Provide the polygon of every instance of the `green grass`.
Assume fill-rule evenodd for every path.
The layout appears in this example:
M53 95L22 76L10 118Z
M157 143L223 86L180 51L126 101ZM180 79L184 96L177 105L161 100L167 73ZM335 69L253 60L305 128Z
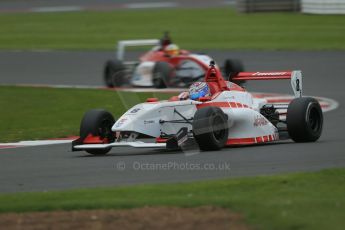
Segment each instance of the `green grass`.
M232 179L204 182L156 185L146 185L127 187L91 189L83 189L68 191L27 193L5 194L0 195L0 212L17 212L59 210L90 209L112 209L131 208L145 206L172 206L191 207L203 205L213 205L227 208L244 214L246 221L259 229L321 229L342 229L345 225L345 185L345 169L332 169L314 173L305 173L260 177Z
M0 14L0 49L66 49L70 50L91 49L113 49L116 41L126 39L159 38L163 31L169 30L173 37L174 41L184 48L193 49L247 49L304 50L345 49L345 15L309 15L297 13L274 13L240 14L230 8L216 9L175 9L119 11L105 12L34 13Z
M87 110L95 108L103 108L112 112L117 118L132 106L144 101L148 97L154 96L163 99L169 97L168 93L155 95L151 93L128 93L105 90L79 89L64 89L42 88L20 87L6 87L2 86L0 89L0 106L1 110L0 117L0 142L6 142L22 140L40 139L62 137L73 135L79 135L79 127L82 116Z

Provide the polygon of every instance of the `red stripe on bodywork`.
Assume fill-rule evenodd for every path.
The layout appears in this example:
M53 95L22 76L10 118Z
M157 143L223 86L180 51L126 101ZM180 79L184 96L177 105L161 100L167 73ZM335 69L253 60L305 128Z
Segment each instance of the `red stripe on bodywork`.
M263 142L262 139L262 137L256 137L256 142L259 143Z
M197 109L203 108L209 106L221 107L226 108L231 108L235 109L240 108L252 108L247 105L243 104L234 102L207 102L209 103L198 104L196 105Z
M274 136L275 135L269 135L265 136L262 136L250 138L234 138L228 139L226 145L239 145L254 144L259 143L268 142L272 141L277 140Z
M230 105L232 108L236 108L237 107L235 102L230 102Z
M221 107L230 107L229 103L227 102L212 102L208 103L198 104L196 105L198 109L201 108L210 106Z
M233 139L228 139L227 143L225 144L230 145L241 145L250 144L254 144L256 143L255 138L231 138Z
M249 106L244 104L233 102L210 102L208 103L198 104L195 106L199 109L204 107L211 106L227 108L250 108Z
M293 99L267 99L267 103L290 103L292 100Z
M157 137L156 139L156 143L166 143L168 139L167 138L163 138Z

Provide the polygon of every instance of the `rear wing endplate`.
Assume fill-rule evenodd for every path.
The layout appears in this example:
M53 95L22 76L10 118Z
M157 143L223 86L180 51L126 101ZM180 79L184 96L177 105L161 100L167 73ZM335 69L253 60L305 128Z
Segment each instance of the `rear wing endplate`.
M161 40L155 39L145 39L141 40L125 40L119 41L117 47L117 51L116 55L118 60L122 60L124 59L124 55L125 47L136 46L142 46L155 45L159 45L160 41Z
M294 93L295 97L302 97L302 72L298 70L294 71L290 71L272 72L240 72L233 76L232 79L233 81L237 80L241 81L250 80L273 80L290 79L292 88Z

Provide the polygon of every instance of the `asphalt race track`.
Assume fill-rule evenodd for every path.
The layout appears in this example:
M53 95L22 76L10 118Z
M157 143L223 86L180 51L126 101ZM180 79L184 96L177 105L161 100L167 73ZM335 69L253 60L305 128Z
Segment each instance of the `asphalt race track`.
M7 149L0 149L0 192L36 191L105 186L151 183L165 183L212 179L219 178L270 174L301 171L311 171L327 168L345 166L345 138L343 134L345 111L343 106L345 102L345 74L344 70L345 52L318 51L312 52L303 51L299 52L276 51L254 52L247 51L239 52L212 51L207 53L215 57L219 64L227 57L236 57L243 60L247 70L273 70L302 69L304 74L303 85L305 94L331 98L339 102L339 108L324 114L324 130L319 142L298 144L288 141L275 144L236 148L227 148L217 152L203 152L195 154L180 152L170 152L147 149L139 149L121 148L113 149L108 156L100 157L91 156L83 152L71 152L69 144ZM102 86L101 74L103 63L106 59L112 56L112 52L0 52L0 84L38 84ZM267 92L290 93L290 86L287 80L277 82L252 82L247 85L248 90ZM129 57L138 55L132 52Z

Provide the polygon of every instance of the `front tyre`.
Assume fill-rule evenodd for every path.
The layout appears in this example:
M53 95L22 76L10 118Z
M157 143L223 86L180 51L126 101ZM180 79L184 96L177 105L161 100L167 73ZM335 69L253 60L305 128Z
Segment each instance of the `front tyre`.
M105 110L99 109L93 109L95 110L90 110L85 113L81 122L80 129L80 138L84 139L91 134L93 136L97 136L101 139L106 143L114 142L115 138L115 133L111 129L115 121L115 120L111 113ZM104 155L109 152L111 148L104 149L90 149L85 151L89 153L95 155Z
M113 87L117 87L122 86L125 82L125 67L122 62L123 61L118 60L114 59L116 60L110 60L106 62L104 69L104 79L106 86L111 88Z
M323 116L320 104L316 99L309 97L303 97L299 98L296 98L290 102L287 112L287 120L286 118L288 132L291 139L297 142L315 142L321 136L323 124Z
M224 147L227 141L228 137L228 131L227 116L220 108L216 107L205 107L196 111L192 124L194 136L201 150L207 151L214 150L218 150Z

